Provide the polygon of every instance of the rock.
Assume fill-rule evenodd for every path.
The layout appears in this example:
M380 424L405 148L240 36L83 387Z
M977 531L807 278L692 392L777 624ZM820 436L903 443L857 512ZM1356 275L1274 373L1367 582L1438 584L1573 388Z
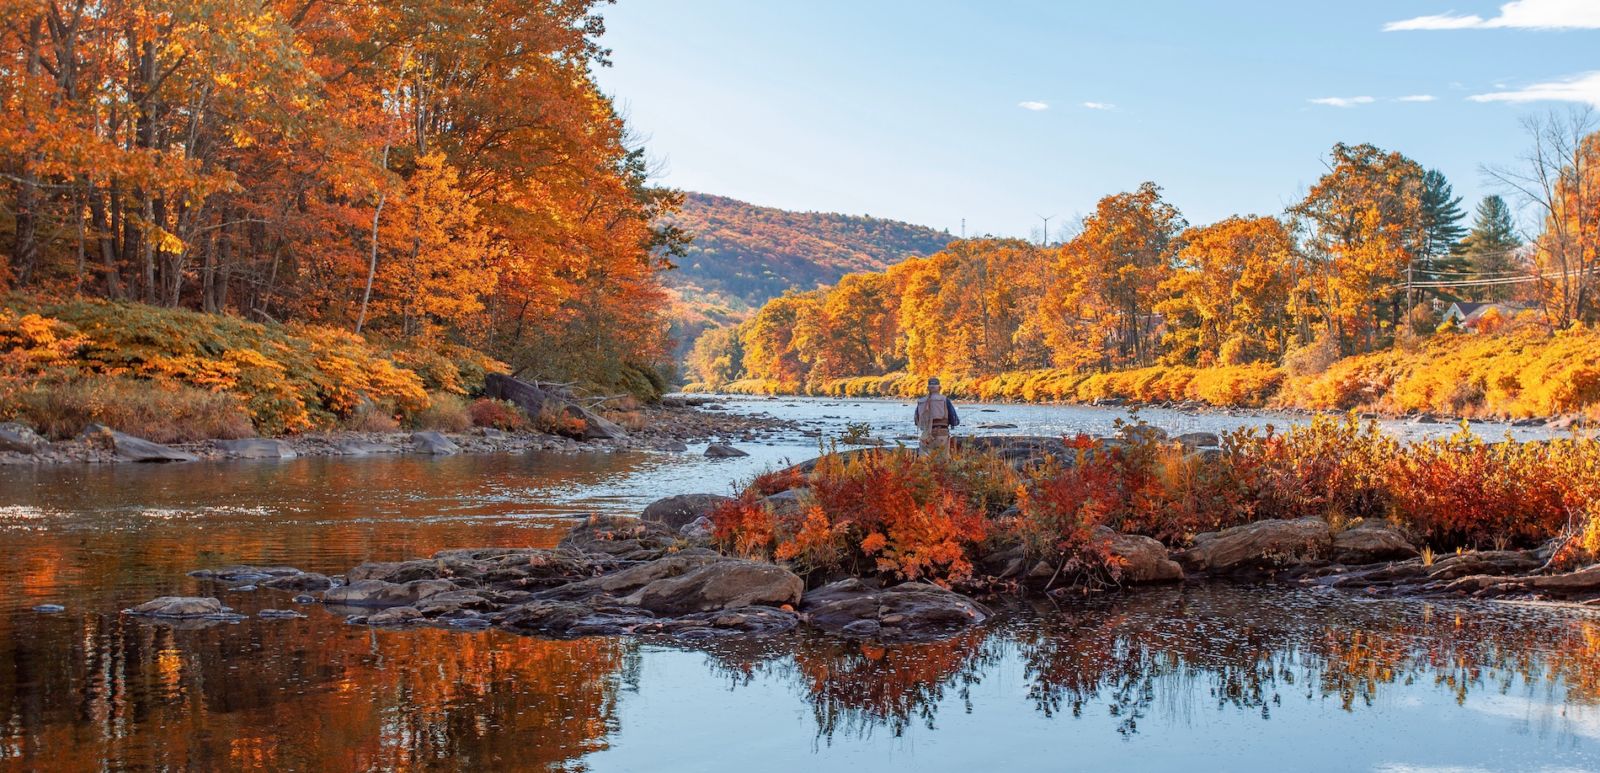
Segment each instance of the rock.
M1440 582L1472 575L1490 575L1501 576L1533 571L1545 563L1529 551L1475 551L1441 558L1435 561L1427 575L1430 580Z
M1147 584L1182 581L1184 577L1183 569L1177 562L1170 559L1166 547L1160 542L1150 537L1117 533L1104 526L1097 530L1097 537L1110 540L1109 553L1123 561L1119 576L1120 581L1129 584Z
M746 457L750 454L746 452L728 445L719 443L713 443L708 446L703 455L709 458L731 458Z
M28 426L15 422L0 423L0 451L5 451L28 454L33 454L46 447L49 443Z
M404 583L396 583L379 580L360 580L344 586L332 588L323 593L322 600L324 604L349 606L382 607L411 606L433 595L457 590L457 586L445 580L416 580Z
M567 415L576 420L581 428L576 435L582 440L608 439L625 439L629 435L622 427L578 405L569 403L564 408Z
M1332 533L1327 523L1318 518L1302 518L1293 521L1269 519L1196 536L1194 547L1178 555L1179 562L1189 569L1201 572L1223 574L1273 569L1324 557L1332 546Z
M1166 440L1168 436L1165 430L1153 425L1143 424L1127 424L1120 429L1120 436L1129 440L1145 439L1151 442L1157 442Z
M227 457L237 459L282 459L295 458L298 454L289 443L281 440L265 438L245 438L240 439L212 441L213 445Z
M714 537L714 525L710 518L702 516L693 522L682 527L679 531L680 536L687 540L695 542L708 542Z
M353 438L344 438L335 442L332 446L333 452L340 455L353 456L363 456L396 453L398 449L390 445Z
M260 587L276 590L300 592L305 591L322 591L333 587L330 578L323 574L311 572L301 572L296 574L277 577L260 582Z
M1577 415L1573 414L1568 414L1552 418L1543 425L1547 428L1558 430L1567 430L1579 425L1581 421Z
M1401 531L1391 525L1381 522L1366 522L1334 535L1332 546L1332 560L1346 564L1369 564L1409 558L1418 555L1418 550Z
M672 453L683 453L689 450L688 445L682 441L673 439L668 439L657 442L655 446L656 450Z
M110 431L112 448L118 457L124 461L154 463L177 462L194 462L199 458L195 455L119 432Z
M1523 586L1533 589L1552 592L1563 595L1600 592L1600 563L1589 567L1568 573L1530 577L1522 581Z
M778 607L799 603L805 584L797 575L778 565L731 558L709 562L678 575L650 582L624 599L625 605L638 606L658 614L679 615L754 606Z
M1015 429L1019 426L1013 423L995 422L988 422L975 425L976 429L990 430L999 429Z
M733 501L730 497L713 494L684 494L664 498L656 501L646 507L641 517L644 521L661 523L674 530L680 530L685 526L708 514L722 504Z
M273 566L232 565L213 569L202 569L189 572L188 576L203 580L233 583L256 583L272 579L303 574L301 570L293 567Z
M992 614L986 607L966 597L931 584L910 582L885 589L875 588L858 579L851 578L827 585L805 594L800 605L802 620L823 630L854 637L890 640L920 639L947 635L984 621Z
M663 524L620 516L595 515L571 530L559 543L559 548L589 554L595 554L623 560L637 561L658 558L679 544L676 532Z
M32 611L43 614L53 614L60 613L65 611L65 607L58 604L41 604L31 607Z
M418 609L408 606L399 606L384 609L365 618L365 624L373 626L394 626L423 621L423 615Z
M298 594L291 599L292 603L303 604L309 604L316 603L317 599L309 594Z
M191 597L163 596L125 611L130 614L143 616L177 618L194 618L221 614L227 611L218 599L211 597Z
M228 592L254 592L259 588L253 584L247 584L228 588Z
M258 617L268 619L286 619L307 618L305 614L292 610L268 609L262 609L257 614Z
M451 455L461 452L460 447L441 433L436 431L421 431L411 434L411 452L427 455Z
M1208 448L1220 446L1221 438L1214 432L1189 432L1177 436L1174 441L1188 447L1195 448Z
M777 516L786 516L798 514L806 505L811 490L808 486L786 490L763 498L757 501Z
M1438 424L1440 421L1438 417L1430 413L1422 413L1413 417L1410 421L1411 424L1416 425Z

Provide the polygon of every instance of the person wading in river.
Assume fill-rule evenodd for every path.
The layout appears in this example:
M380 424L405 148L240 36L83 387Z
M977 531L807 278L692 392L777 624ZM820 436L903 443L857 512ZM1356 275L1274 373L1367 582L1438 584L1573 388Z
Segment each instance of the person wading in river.
M913 420L921 431L920 448L924 452L948 450L950 443L950 428L959 425L959 418L952 402L942 393L939 379L935 377L929 379L927 384L928 394L917 402Z

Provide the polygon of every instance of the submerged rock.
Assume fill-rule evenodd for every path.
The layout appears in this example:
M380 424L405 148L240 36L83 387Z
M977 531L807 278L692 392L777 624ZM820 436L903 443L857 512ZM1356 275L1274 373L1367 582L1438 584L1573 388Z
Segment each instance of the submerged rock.
M1203 573L1225 574L1269 570L1323 558L1330 550L1334 538L1329 525L1319 518L1302 518L1295 520L1269 519L1195 536L1195 546L1177 555L1179 562L1189 569Z
M288 577L303 574L302 570L292 567L274 566L233 565L212 569L201 569L188 572L189 576L203 580L233 583L256 583L277 578Z
M289 443L281 440L266 438L245 438L241 439L211 441L213 445L227 457L235 459L282 459L295 458L298 454Z
M37 613L44 614L54 614L64 612L66 608L62 605L56 604L40 604L32 607L31 610Z
M730 445L719 443L713 443L708 446L703 455L708 458L730 458L747 457L749 454Z
M889 641L940 637L954 633L988 619L992 613L978 602L935 585L910 582L884 589L875 587L852 577L805 593L800 606L802 620L823 630L857 638L869 638Z
M410 606L433 595L454 591L457 587L446 580L418 580L402 583L387 582L382 580L359 580L347 585L330 589L322 595L323 604L350 606L382 607Z
M258 617L266 619L288 619L307 618L305 614L292 610L268 609L262 609L257 614Z
M641 516L642 520L664 524L671 529L679 530L711 512L722 504L733 501L730 497L713 494L683 494L659 499L646 507Z
M227 611L219 599L212 597L191 597L163 596L125 611L130 614L143 616L177 618L194 618L218 615Z

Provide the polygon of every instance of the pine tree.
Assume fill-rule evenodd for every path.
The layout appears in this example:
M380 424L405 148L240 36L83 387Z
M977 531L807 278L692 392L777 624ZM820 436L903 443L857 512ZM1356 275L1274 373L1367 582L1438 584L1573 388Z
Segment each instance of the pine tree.
M1449 270L1451 262L1448 258L1466 231L1459 223L1465 215L1460 208L1461 198L1454 195L1453 188L1443 174L1437 170L1427 170L1423 176L1423 188L1421 194L1421 207L1423 234L1423 252L1421 256L1424 266L1432 270Z
M1471 272L1476 275L1501 275L1522 269L1515 252L1522 244L1515 232L1515 227L1509 207L1499 195L1489 195L1478 204L1472 230L1457 244L1457 252ZM1509 297L1515 286L1508 285L1480 288L1472 295L1488 299L1503 300Z

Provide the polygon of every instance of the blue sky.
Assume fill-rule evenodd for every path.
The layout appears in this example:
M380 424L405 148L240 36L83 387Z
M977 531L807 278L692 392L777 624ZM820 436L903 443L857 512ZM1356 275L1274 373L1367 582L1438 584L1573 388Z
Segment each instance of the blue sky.
M1497 191L1481 176L1481 165L1513 163L1529 144L1519 121L1527 114L1600 102L1600 0L1322 0L1145 0L1124 2L621 0L603 9L614 66L597 73L601 86L618 100L671 185L791 209L866 213L959 231L1026 236L1039 227L1038 215L1058 215L1051 227L1092 210L1098 198L1154 179L1193 224L1209 222L1237 213L1277 214L1315 181L1334 142L1372 142L1444 171L1471 207L1479 195Z

